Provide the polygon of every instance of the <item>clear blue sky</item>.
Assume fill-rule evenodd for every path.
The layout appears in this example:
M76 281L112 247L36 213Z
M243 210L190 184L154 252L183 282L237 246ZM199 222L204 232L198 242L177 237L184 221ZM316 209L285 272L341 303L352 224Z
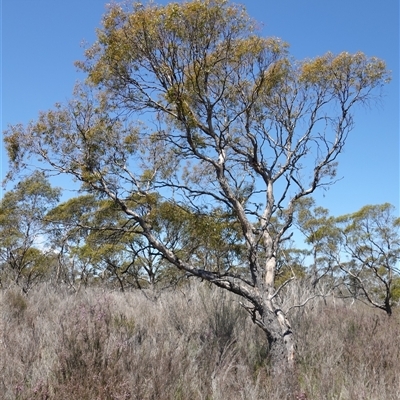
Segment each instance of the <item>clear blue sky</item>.
M355 211L364 205L390 202L399 208L399 0L248 0L240 2L246 5L249 14L261 23L263 35L280 37L291 45L291 52L297 58L311 58L329 51L336 52L344 51L355 52L360 50L371 56L376 56L385 60L393 75L393 82L385 88L384 96L378 106L359 111L356 117L356 129L352 132L344 152L340 158L339 176L344 178L328 191L319 193L316 197L319 204L329 209L334 216ZM83 77L76 70L72 62L83 58L82 40L91 43L95 40L95 29L100 26L101 16L105 13L105 0L2 0L1 97L1 113L2 131L10 124L25 123L36 118L39 111L50 109L56 101L62 102L70 97L74 83ZM1 158L1 178L5 175L7 168L6 154L2 145Z

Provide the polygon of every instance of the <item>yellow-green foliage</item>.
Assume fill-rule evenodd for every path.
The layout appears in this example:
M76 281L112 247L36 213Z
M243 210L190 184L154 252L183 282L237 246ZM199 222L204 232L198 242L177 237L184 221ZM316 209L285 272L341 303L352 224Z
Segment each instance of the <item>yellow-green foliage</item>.
M372 84L377 81L387 81L390 79L384 61L374 57L369 58L361 52L351 54L347 52L343 52L337 55L329 52L325 55L302 63L301 68L301 80L308 83L329 87L333 82L333 87L337 93L343 92L343 90L353 88L359 90L364 87Z

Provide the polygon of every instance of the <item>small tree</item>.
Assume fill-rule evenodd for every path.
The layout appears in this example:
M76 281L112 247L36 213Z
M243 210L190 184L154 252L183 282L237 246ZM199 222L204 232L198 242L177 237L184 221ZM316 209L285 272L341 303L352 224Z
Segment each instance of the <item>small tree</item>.
M2 283L10 280L17 284L26 292L39 280L49 273L55 264L55 258L43 242L45 235L45 226L43 218L47 210L58 201L60 190L53 188L42 173L36 171L33 175L19 182L13 190L6 192L0 206L0 258L2 266L0 272L0 279Z
M322 278L332 277L338 269L337 261L340 251L340 232L337 226L335 218L329 215L329 210L315 205L314 199L310 198L304 198L297 202L296 207L296 219L295 223L300 232L304 235L306 244L308 245L308 254L311 261L309 268L309 272L311 276L311 283L314 290ZM335 286L335 281L331 281L328 285L329 293Z
M339 263L341 269L346 275L345 285L352 296L375 307L385 311L388 315L392 315L392 307L400 299L400 218L394 216L394 207L386 203L381 205L366 205L358 211L338 218L337 222L340 229L342 249L349 257L348 261Z
M277 255L291 228L296 201L314 192L317 188L334 182L338 157L353 126L353 110L356 105L368 102L388 78L384 62L360 53L327 54L311 60L297 61L289 57L286 44L279 39L261 37L254 31L255 24L247 15L243 7L229 4L226 0L193 1L163 6L134 4L132 9L113 4L103 19L103 28L98 31L98 41L86 53L86 61L79 64L88 75L88 86L77 88L73 99L69 104L41 114L38 121L27 126L12 126L4 133L13 172L24 164L24 156L39 156L55 170L72 175L83 184L83 188L113 200L135 225L137 231L171 264L185 273L208 281L241 297L256 324L266 333L273 365L278 369L294 365L295 343L292 328L278 297L281 286L276 286ZM224 210L240 227L239 243L244 243L246 250L241 269L226 268L222 271L207 263L200 266L193 257L183 256L158 234L152 224L153 204L145 199L157 192L167 202L175 206L189 207L198 215L212 215L217 210ZM131 201L141 197L141 203L133 208ZM211 233L212 226L204 225L205 233ZM279 219L279 228L273 225Z
M93 212L97 204L96 199L91 194L70 199L49 210L44 217L49 243L58 260L56 272L56 279L57 283L65 283L76 290L76 284L84 283L88 281L88 276L93 274L91 262L90 251L86 252L82 249L89 234L89 223L91 223Z

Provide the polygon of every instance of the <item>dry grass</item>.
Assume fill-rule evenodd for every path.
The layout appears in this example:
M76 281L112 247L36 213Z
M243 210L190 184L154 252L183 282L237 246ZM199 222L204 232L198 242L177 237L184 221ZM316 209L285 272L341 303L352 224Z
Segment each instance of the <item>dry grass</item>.
M43 286L31 291L27 298L15 289L0 291L0 392L4 399L89 399L178 399L288 399L291 385L283 377L279 383L268 376L266 343L263 332L253 325L233 296L200 284L191 287L162 293L156 297L139 291L127 293L109 292L98 289L90 289L74 295L62 290ZM298 339L298 385L309 399L351 399L390 400L399 399L400 381L397 364L400 359L399 320L396 313L391 319L358 305L335 304L325 305L321 302L296 311L292 316Z

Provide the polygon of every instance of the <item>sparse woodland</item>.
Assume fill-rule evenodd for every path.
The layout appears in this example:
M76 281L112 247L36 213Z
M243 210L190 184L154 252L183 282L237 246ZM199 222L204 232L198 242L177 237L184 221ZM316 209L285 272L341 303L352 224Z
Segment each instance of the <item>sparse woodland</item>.
M347 215L333 216L312 199L313 192L335 184L339 159L357 117L357 106L372 106L390 77L383 60L361 53L327 53L314 59L296 60L289 54L288 45L278 38L262 38L243 7L224 0L195 0L161 6L154 4L112 4L103 19L97 42L85 51L85 60L76 63L88 78L75 88L71 100L39 115L35 122L10 126L3 134L10 161L6 182L15 185L5 193L0 206L0 391L6 399L399 399L400 387L398 368L399 353L400 245L400 221L392 204L367 205ZM51 185L51 176L70 176L77 183L77 195L60 201L62 190Z

